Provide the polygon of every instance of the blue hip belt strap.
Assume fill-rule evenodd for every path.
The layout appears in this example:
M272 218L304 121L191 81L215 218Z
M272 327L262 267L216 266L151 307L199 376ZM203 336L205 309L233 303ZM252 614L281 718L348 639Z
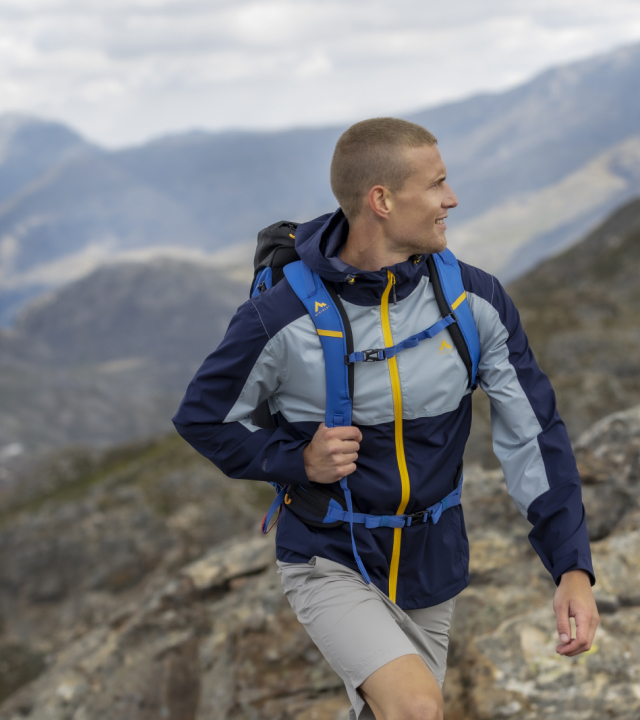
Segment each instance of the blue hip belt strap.
M462 476L457 488L439 502L425 510L410 514L398 515L374 515L345 511L334 499L330 500L327 514L323 522L330 523L337 521L362 524L369 528L386 527L397 528L408 527L415 523L426 523L430 517L435 525L445 510L461 504Z

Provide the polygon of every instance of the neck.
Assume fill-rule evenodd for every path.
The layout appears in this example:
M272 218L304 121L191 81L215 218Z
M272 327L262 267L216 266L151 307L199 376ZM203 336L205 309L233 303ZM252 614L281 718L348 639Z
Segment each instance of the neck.
M411 256L407 252L389 247L387 240L379 225L367 222L359 217L350 227L347 240L339 255L340 259L352 266L363 271L378 271L382 269L405 261Z

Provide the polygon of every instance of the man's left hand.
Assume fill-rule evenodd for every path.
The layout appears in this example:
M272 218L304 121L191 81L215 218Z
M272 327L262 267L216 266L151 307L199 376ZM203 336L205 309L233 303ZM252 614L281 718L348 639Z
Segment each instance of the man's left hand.
M590 650L599 621L599 617L592 591L589 574L581 570L573 570L562 575L561 580L554 597L553 606L557 621L557 628L561 643L556 649L559 655L574 656L586 651ZM571 629L570 620L571 616L575 619L576 627L576 638L571 640Z

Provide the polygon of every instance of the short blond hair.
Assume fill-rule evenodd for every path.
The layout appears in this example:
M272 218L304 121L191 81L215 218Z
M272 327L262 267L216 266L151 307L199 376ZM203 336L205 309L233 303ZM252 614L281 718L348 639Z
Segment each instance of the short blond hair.
M412 122L390 117L364 120L353 125L343 133L336 144L331 165L330 178L332 190L347 219L351 222L356 218L360 211L363 199L374 185L382 185L393 192L401 189L413 170L401 150L437 144L435 136L423 127Z

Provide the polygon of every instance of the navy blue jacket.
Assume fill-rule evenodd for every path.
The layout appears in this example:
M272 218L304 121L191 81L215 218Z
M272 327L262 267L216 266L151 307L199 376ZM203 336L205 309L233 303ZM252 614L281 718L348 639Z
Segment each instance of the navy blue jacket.
M326 391L323 353L315 326L286 279L239 307L220 346L205 361L190 384L173 423L187 441L231 477L309 486L302 453L324 418ZM494 450L503 467L507 487L518 508L532 524L530 541L556 582L564 572L578 568L593 573L579 477L566 429L558 414L552 386L537 365L515 307L497 279L478 269L460 262L463 282L480 337L479 385L491 399ZM471 400L467 372L446 329L437 336L399 354L395 361L356 364L353 421L363 435L356 471L348 477L349 486L360 513L395 515L403 504L408 514L430 507L452 491L471 425ZM303 261L336 289L349 316L356 351L381 347L404 340L441 318L424 257L416 257L377 272L361 272L336 257L348 234L347 220L340 210L298 227L295 246ZM421 523L399 530L353 526L358 550L373 583L404 609L429 607L457 595L469 583L469 550L461 506L444 511L438 523ZM348 524L328 529L311 528L284 508L277 530L277 559L288 562L305 562L316 554L356 570ZM278 428L262 430L251 423L248 415L267 398Z

